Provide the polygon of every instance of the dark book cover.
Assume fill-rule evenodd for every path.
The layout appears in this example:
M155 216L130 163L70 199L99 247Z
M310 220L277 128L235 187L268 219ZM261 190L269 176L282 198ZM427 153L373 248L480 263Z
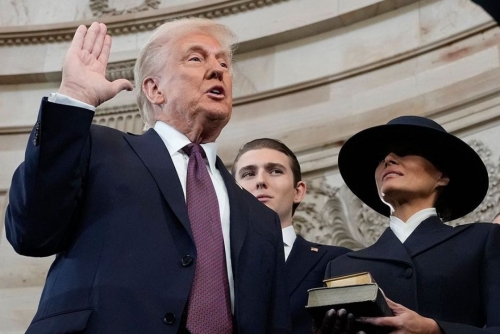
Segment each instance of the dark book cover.
M394 316L376 283L366 284L336 287L327 287L311 289L310 288L307 309L315 320L321 322L328 310L333 309L337 311L344 308L348 313L352 313L355 318L364 317L371 317ZM374 326L357 322L355 330L358 331L362 330L369 334L383 334L392 332L390 328Z

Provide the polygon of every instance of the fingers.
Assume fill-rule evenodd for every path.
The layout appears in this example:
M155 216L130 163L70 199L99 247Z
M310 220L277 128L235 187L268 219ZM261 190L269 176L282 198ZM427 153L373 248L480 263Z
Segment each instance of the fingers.
M95 43L98 38L98 36L101 32L101 28L99 23L95 22L94 21L88 29L84 39L82 49L88 51L90 54L93 51Z
M111 37L109 35L105 35L105 38L103 39L103 43L100 54L97 59L101 63L105 66L107 66L108 61L111 49L112 41Z
M334 309L330 309L326 314L322 322L321 327L319 333L324 334L334 334L351 333L354 321L354 317L352 314L348 314L345 309L340 309L337 313Z
M80 25L77 29L75 33L70 47L73 48L75 48L79 50L82 48L84 42L84 38L86 34L87 30L87 29L84 25Z
M336 313L334 309L330 309L326 314L323 320L321 327L321 333L326 334L331 333L333 326L333 325L336 320Z
M334 329L334 333L339 333L343 332L347 322L347 313L345 309L340 309L337 313L336 322L335 320Z
M364 317L357 320L361 322L377 326L383 326L388 327L399 328L401 327L403 323L401 318L397 317Z
M386 296L385 298L386 300L388 305L391 309L401 306L401 305L395 302L394 302L388 298Z
M355 321L354 316L352 313L349 313L347 316L347 332L350 333L353 329L355 325Z
M106 25L102 23L99 23L99 27L100 29L96 39L91 53L97 58L100 56L103 45L105 41L107 29Z

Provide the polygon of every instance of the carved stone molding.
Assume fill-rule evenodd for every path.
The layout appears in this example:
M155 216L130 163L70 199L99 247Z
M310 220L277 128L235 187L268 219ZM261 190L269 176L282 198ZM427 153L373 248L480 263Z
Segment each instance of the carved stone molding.
M161 2L160 0L145 0L141 5L128 9L122 10L118 10L109 6L109 0L90 0L89 5L92 12L96 17L100 17L104 15L109 15L113 16L146 11L153 9L158 9Z
M325 178L308 180L308 195L298 208L294 218L294 224L297 232L309 240L321 243L337 245L355 249L367 247L376 241L389 224L388 219L374 211L363 203L344 185L337 187L330 185ZM447 223L452 226L475 222L489 222L500 210L500 159L492 157L492 151L482 141L473 140L467 143L475 149L486 165L489 175L489 190L483 202L471 213L466 216Z
M106 71L106 78L112 81L117 79L122 78L126 79L130 81L134 81L134 72L135 60L128 60L119 62L109 63Z
M96 111L96 115L93 120L93 123L96 124L106 126L117 129L124 132L140 133L143 127L143 123L139 113L136 111L137 109L135 106L131 107L130 111L125 113L121 110L115 113L114 108L110 108Z
M208 5L203 7L196 7L189 5L182 7L183 9L173 12L169 9L161 9L155 10L153 15L142 12L138 12L114 16L110 14L107 19L102 21L108 26L108 34L113 35L118 35L153 30L165 22L178 18L191 16L211 18L226 16L275 4L289 0L229 0L221 4ZM81 24L90 25L93 21L87 20L85 21L73 22L66 24L55 24L48 27L29 26L26 30L18 27L13 28L7 27L0 30L0 46L5 45L19 45L67 41L71 40L75 30L75 27ZM99 8L106 10L100 7L108 1L100 1L96 0L95 3L99 4Z
M99 117L113 115L122 114L135 113L139 114L138 106L135 104L126 104L128 105L117 106L104 108L100 107L97 108L95 115L95 117Z

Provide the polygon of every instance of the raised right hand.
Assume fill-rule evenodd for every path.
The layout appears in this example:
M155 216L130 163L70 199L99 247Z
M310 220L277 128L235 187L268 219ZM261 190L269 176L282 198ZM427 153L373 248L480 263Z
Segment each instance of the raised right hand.
M102 103L114 97L122 90L133 90L132 84L127 79L118 79L112 82L108 81L105 77L106 69L111 47L111 37L106 34L107 28L105 24L94 22L88 29L83 25L79 26L75 33L70 47L64 60L61 85L58 92L96 107Z

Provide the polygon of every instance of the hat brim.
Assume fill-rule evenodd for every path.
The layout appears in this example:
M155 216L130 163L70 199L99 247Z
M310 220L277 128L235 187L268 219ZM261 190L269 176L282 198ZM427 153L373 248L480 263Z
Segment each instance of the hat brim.
M448 133L423 126L404 124L386 124L361 131L350 138L342 147L339 153L338 164L342 178L351 191L367 205L384 216L390 216L390 207L380 200L375 180L375 170L382 156L390 152L392 147L403 144L412 145L421 149L426 154L421 154L451 179L446 188L446 204L450 211L449 220L457 219L473 211L483 200L487 192L489 184L487 170L481 158L472 148L460 139Z
M496 0L473 0L473 2L474 2L480 6L498 23L500 22L500 3Z

